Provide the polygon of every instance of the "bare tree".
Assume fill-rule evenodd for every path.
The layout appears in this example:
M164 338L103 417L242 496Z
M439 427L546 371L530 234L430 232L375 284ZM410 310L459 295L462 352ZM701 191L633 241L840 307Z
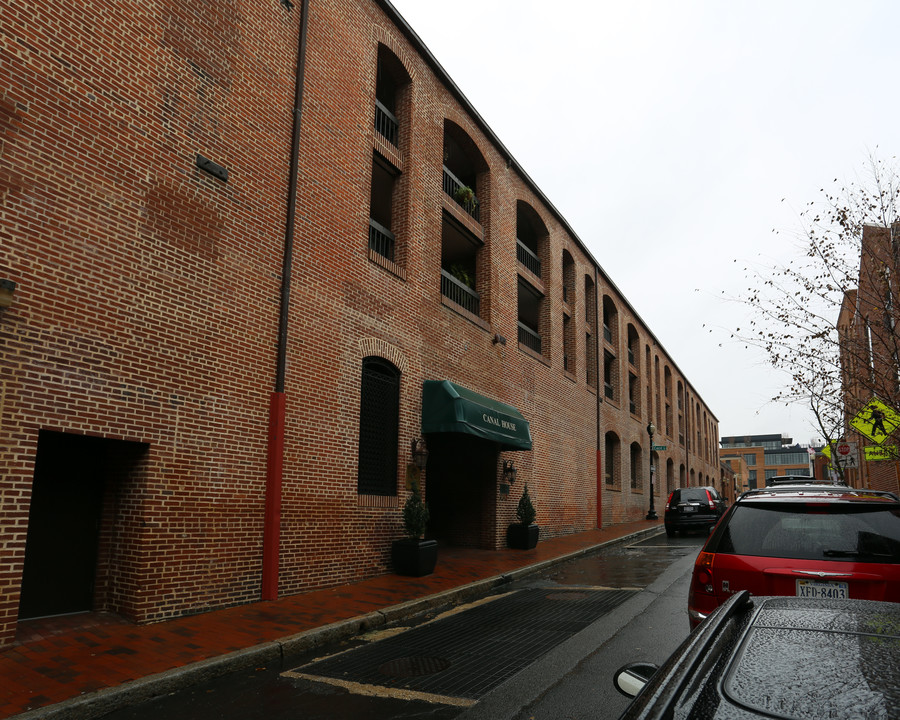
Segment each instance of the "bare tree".
M833 191L822 190L822 199L809 203L800 214L797 256L786 264L763 268L746 268L749 288L738 300L751 310L749 328L735 330L732 337L763 350L772 367L786 372L790 381L771 399L775 402L807 405L823 438L836 439L846 434L846 424L873 395L900 412L900 339L896 329L899 309L897 301L900 248L900 175L894 158L887 162L872 154L866 160L864 178L845 184L835 179Z

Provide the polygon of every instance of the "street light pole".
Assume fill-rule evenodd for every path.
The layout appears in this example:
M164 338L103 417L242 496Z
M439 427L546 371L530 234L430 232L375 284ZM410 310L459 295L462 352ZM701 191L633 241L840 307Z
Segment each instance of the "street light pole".
M654 520L658 519L657 513L655 512L654 505L654 475L653 452L653 437L656 429L651 421L646 428L649 436L650 448L649 454L650 464L650 502L649 511L646 516L646 520Z

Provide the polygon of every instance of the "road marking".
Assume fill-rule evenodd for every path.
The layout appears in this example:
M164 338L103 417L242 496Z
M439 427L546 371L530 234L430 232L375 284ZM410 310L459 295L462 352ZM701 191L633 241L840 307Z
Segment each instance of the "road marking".
M439 704L463 707L470 707L476 704L477 700L439 695L381 686L363 684L349 681L301 673L294 671L287 671L280 674L284 677L288 677L316 682L324 683L343 688L354 694L372 697L391 698L405 700L418 700L433 704Z

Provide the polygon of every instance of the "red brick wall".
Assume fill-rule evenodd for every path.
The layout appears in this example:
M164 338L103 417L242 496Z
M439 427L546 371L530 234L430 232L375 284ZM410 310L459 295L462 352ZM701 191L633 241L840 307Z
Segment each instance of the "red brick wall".
M142 622L258 599L261 567L268 397L273 387L299 7L289 12L278 2L219 1L197 13L194 3L169 1L147 8L107 1L38 9L0 0L0 273L18 283L14 306L0 313L0 460L3 470L0 523L0 644L13 638L38 432L43 429L134 442L114 481L115 497L101 541L102 606ZM280 593L289 594L387 572L390 541L398 536L409 440L420 435L421 387L425 379L448 379L516 407L530 421L535 449L498 457L514 460L519 472L508 498L498 494L496 477L472 493L489 515L477 543L501 548L523 486L528 483L544 538L596 526L597 394L586 383L584 277L595 277L593 261L375 3L364 0L316 0L310 6L286 385L287 406ZM440 289L443 136L445 119L463 128L489 167L478 178L485 246L480 252L481 319L475 323L442 303ZM373 353L388 358L401 370L400 493L387 501L357 496L356 473L361 361ZM376 63L379 42L399 57L411 79L398 104L403 121L393 208L398 245L396 265L370 261L367 247ZM549 323L543 361L517 347L516 203L520 200L534 207L549 232L545 278ZM624 479L632 441L646 447L650 407L634 418L621 402L600 404L601 435L611 428L620 436ZM603 493L603 522L614 523L644 517L649 489L626 484ZM570 305L578 367L562 372L562 252L573 256L576 297ZM624 323L640 327L642 348L654 341L602 273L594 296L614 295L619 311L620 398L628 399ZM674 439L659 435L658 488L668 459L714 479L718 459L686 453ZM229 169L227 184L194 168L198 152Z

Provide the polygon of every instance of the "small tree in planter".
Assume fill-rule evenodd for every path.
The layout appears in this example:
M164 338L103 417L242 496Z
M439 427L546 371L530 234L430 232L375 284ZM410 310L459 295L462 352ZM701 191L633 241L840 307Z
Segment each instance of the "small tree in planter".
M413 478L411 482L412 490L403 507L403 519L406 538L393 541L392 546L392 562L395 572L399 574L418 577L432 573L436 564L437 552L437 541L424 539L430 512L420 496L418 478Z
M535 523L536 511L526 485L517 506L516 513L517 523L509 525L507 536L507 543L510 548L525 549L531 549L536 546L539 536L539 526Z

